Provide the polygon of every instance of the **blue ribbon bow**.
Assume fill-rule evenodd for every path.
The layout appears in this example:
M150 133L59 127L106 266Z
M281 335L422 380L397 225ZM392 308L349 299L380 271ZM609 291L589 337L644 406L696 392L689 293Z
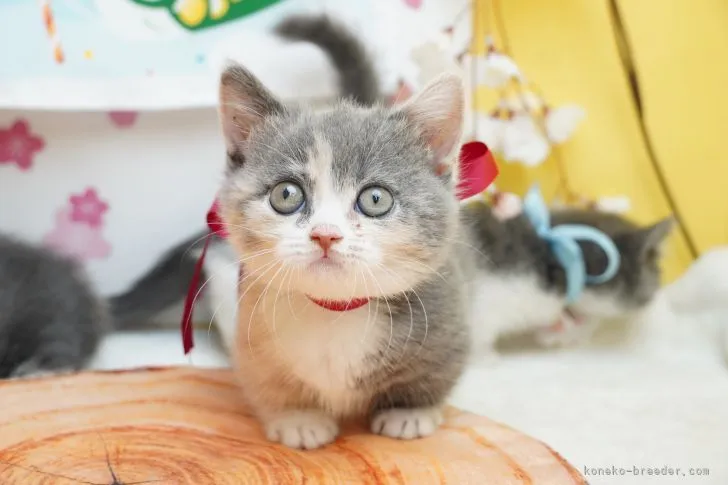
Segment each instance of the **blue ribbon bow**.
M565 271L566 275L566 296L567 304L573 304L581 294L587 282L594 284L599 284L609 281L616 273L620 264L620 255L614 242L602 232L588 225L568 224L551 227L550 213L537 184L529 190L524 199L523 206L523 211L534 227L538 235L548 242L556 258ZM587 275L583 254L577 240L591 241L596 244L603 250L607 257L607 267L601 275Z

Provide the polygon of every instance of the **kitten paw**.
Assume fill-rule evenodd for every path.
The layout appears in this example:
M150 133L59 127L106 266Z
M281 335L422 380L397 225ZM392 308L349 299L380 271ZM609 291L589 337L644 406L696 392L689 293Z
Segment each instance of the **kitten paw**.
M559 324L539 329L535 333L535 337L537 341L541 346L554 348L555 347L572 347L587 344L596 326L596 323L590 322L583 322L576 325L569 325Z
M266 436L268 440L280 443L291 448L309 450L318 448L334 441L339 432L338 424L330 417L318 411L290 411L279 415L267 421L265 425Z
M568 331L562 330L557 330L551 327L536 330L534 335L537 343L543 347L560 347L567 346L571 339Z
M397 439L414 439L428 436L434 433L443 420L440 408L428 408L396 409L381 410L373 419L371 425L371 429L373 433Z

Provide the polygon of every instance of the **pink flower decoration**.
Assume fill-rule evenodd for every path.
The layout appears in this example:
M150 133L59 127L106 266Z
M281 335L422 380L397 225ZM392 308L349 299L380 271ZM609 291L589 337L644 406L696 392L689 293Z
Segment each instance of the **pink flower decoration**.
M414 9L418 9L422 6L423 0L404 0L406 5Z
M134 125L138 116L138 112L132 111L113 111L108 113L108 115L111 120L117 127L122 128L126 128L130 127Z
M0 164L5 163L14 163L23 171L29 170L33 162L34 154L44 148L44 142L41 138L30 133L28 123L24 120L18 120L8 129L0 129Z
M72 211L68 209L62 209L57 212L55 228L45 235L44 244L50 248L75 259L82 261L89 259L100 259L108 257L111 251L109 243L104 240L100 229L82 223L74 222L72 215Z
M103 215L108 209L108 204L100 200L95 190L91 188L81 195L71 195L70 202L72 207L71 212L71 219L75 222L85 223L92 227L101 227Z

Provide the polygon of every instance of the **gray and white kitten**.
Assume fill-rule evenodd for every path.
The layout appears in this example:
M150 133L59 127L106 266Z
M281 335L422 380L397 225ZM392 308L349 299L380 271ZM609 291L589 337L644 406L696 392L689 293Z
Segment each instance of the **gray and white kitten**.
M96 296L81 267L72 260L45 250L0 234L0 378L25 376L75 370L82 368L96 348L100 338L108 328L109 320L105 304Z
M614 277L605 283L587 286L575 304L567 308L565 296L566 283L564 271L552 252L548 242L538 236L527 217L522 214L506 219L496 216L491 208L482 201L463 207L463 217L473 231L473 244L487 257L477 260L483 270L477 277L478 295L482 325L476 325L474 339L482 353L491 354L498 339L509 334L534 332L537 339L545 345L569 344L585 340L603 321L635 317L649 305L660 286L661 275L660 262L661 248L675 223L670 216L648 227L640 227L618 215L592 210L570 209L552 210L551 225L582 224L599 229L613 240L620 254L620 265ZM606 254L592 242L579 242L588 274L601 274L607 266ZM567 321L573 319L576 327L568 328Z
M316 448L336 438L340 418L367 416L373 432L405 440L431 434L441 421L440 408L465 367L471 348L493 343L494 337L510 331L550 326L565 309L564 276L547 247L523 217L501 222L485 205L460 207L454 187L464 96L461 80L445 74L399 108L371 105L373 78L358 104L347 100L322 113L281 104L253 75L240 66L230 66L222 76L220 110L229 163L220 203L237 259L246 266L238 306L236 327L225 330L244 394L263 423L269 438L293 447ZM647 303L659 284L656 247L667 232L663 224L644 230L618 218L582 211L554 214L554 223L579 222L600 226L617 242L624 264L612 282L587 289L581 312L594 317L629 313ZM287 23L326 46L340 38L338 58L347 50L372 73L361 48L350 35L324 18L296 18ZM368 305L346 312L330 311L310 301L370 298ZM599 271L604 258L596 248L583 245L589 271ZM179 260L178 247L144 281L162 281L162 269ZM237 274L227 280L232 287L222 300L236 294Z
M466 365L470 344L467 316L467 269L473 267L470 251L456 251L458 238L462 236L454 176L462 127L464 93L460 78L445 74L400 108L366 106L347 100L319 113L304 106L284 106L245 68L233 64L221 75L220 114L229 163L219 200L230 241L247 272L241 282L233 361L246 399L264 425L268 438L292 447L312 449L330 442L338 435L340 419L368 416L373 432L396 438L411 439L431 434L441 422L441 407ZM342 313L313 304L315 300L346 301L359 298L371 299L365 306Z

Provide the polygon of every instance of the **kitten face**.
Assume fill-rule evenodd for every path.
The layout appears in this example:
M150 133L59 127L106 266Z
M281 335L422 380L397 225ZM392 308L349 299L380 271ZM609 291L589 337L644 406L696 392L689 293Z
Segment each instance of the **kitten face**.
M585 213L582 220L603 231L614 241L620 254L620 266L614 278L606 283L595 285L588 285L581 300L576 306L588 314L605 318L614 318L629 312L639 310L649 304L659 289L661 282L660 255L662 247L674 224L673 219L668 218L648 227L639 227L616 215L600 213ZM606 258L602 250L591 244L585 244L583 249L588 272L592 274L600 274L606 266Z
M231 98L263 115L252 120L254 127L240 129L240 116L249 115L251 111L236 109L229 118L233 126L225 127L226 113L222 110L224 127L227 131L231 165L221 198L224 218L230 225L231 240L243 258L249 280L270 285L272 291L296 290L321 299L345 299L396 294L412 287L425 276L432 274L447 256L456 231L458 206L449 170L440 171L440 164L449 163L441 152L451 149L458 140L459 122L450 135L428 136L428 121L443 123L444 117L432 117L439 104L428 99L398 110L359 107L344 103L327 112L314 113L304 109L284 108L258 86L250 92L248 73L234 72L246 81L234 83L234 90L222 95L223 103ZM424 113L427 118L416 118Z
M638 308L647 305L659 290L661 283L661 260L662 248L674 225L674 220L670 217L650 226L630 231L614 237L622 257L619 282L621 281L620 297L624 305Z

